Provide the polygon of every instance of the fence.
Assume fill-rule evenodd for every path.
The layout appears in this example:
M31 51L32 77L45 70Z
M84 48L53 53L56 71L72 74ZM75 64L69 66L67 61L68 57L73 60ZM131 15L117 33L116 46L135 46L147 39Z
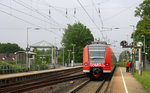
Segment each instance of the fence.
M27 70L27 68L23 65L9 65L11 64L7 65L9 64L3 64L5 65L0 65L0 74L6 74L13 73L26 72Z
M31 65L31 68L30 69L26 67L26 64L13 64L5 62L0 62L0 74L4 74L17 73L22 72L35 71L48 69L48 64L35 64Z

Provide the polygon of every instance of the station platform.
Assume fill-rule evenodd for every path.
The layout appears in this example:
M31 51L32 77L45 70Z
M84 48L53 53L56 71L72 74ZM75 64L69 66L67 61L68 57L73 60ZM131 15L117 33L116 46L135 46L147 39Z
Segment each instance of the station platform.
M138 81L134 78L130 72L126 72L126 68L124 67L117 67L112 78L111 83L110 81L109 93L149 93L149 92L145 90L143 86L138 82L140 81Z
M16 73L8 74L0 75L0 80L5 79L14 78L18 77L29 76L34 75L47 73L59 71L64 70L75 69L76 68L80 68L83 66L76 66L72 67L67 67L52 69L47 70L35 71L28 72Z

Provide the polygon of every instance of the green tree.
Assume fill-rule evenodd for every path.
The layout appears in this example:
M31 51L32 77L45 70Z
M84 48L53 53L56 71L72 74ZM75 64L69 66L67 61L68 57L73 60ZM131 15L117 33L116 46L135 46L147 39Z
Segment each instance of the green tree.
M18 46L17 44L5 43L0 43L0 53L13 53L18 51L22 51L23 49Z
M75 44L74 51L75 49L75 62L82 62L83 53L83 49L86 45L91 43L94 39L94 38L91 32L87 27L80 23L76 23L72 25L68 25L68 27L69 28L65 29L65 32L63 36L62 42L64 45L65 49L65 53L66 55L67 54L66 56L65 54L65 58L66 60L68 57L68 52L69 53L67 50L71 50L70 55L71 53L71 59L72 57L73 44Z
M35 48L34 47L33 52L37 53L35 60L36 60L36 64L42 64L42 60L44 62L46 62L46 64L51 63L51 57L49 56L44 56L42 59L42 55L51 55L51 49L43 50L45 49L40 50ZM40 56L41 54L41 58L40 60Z
M131 55L129 51L122 51L119 57L119 62L125 62L129 60L130 62L130 57Z
M141 18L146 16L150 18L150 0L145 0L138 6L140 7L136 7L135 13L135 17L136 16L142 17Z
M142 37L143 34L145 36L145 40L146 42L145 43L148 48L150 44L150 0L145 0L138 6L140 7L137 7L135 11L135 15L136 17L140 17L141 18L137 24L136 27L136 31L132 34L132 38L134 34L134 38L135 42L142 41L144 41ZM148 53L147 57L149 61L150 59L150 49L146 48L146 52Z
M147 47L149 44L150 46L150 18L146 17L145 17L143 18L137 23L136 28L136 32L135 32L131 35L135 35L134 40L135 38L135 42L142 41L144 41L144 38L141 36L144 35L146 40L145 39Z

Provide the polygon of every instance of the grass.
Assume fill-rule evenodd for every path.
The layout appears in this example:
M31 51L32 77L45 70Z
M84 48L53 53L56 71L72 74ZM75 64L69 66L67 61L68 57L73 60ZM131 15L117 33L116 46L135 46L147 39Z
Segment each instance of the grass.
M144 88L150 92L150 70L146 70L148 71L143 71L142 74L142 76L139 75L138 72L134 73L134 77L144 86Z
M123 62L118 62L117 65L119 67L125 67L125 63Z

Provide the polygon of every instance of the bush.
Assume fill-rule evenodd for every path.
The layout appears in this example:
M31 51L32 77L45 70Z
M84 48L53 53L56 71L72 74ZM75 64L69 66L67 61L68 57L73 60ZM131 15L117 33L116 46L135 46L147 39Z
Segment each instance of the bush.
M0 61L0 74L4 74L15 73L23 72L27 71L27 68L25 66L12 64L8 63L9 62Z
M37 65L34 64L32 65L31 66L31 70L30 68L31 71L44 70L48 69L48 64L35 64Z

